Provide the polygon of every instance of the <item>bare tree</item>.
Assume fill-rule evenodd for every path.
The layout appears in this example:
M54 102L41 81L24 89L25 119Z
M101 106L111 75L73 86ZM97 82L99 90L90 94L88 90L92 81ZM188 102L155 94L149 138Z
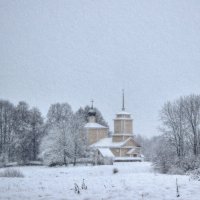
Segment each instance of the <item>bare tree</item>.
M169 141L176 149L176 153L179 158L184 156L184 142L186 134L187 128L187 126L185 118L184 106L184 102L182 98L180 98L180 99L172 103L171 102L167 102L163 107L160 114L162 123L163 123L163 127L161 129L164 134L166 134L166 137L168 137Z
M13 137L13 119L14 109L14 105L9 102L10 101L0 100L0 157L2 154L3 159L8 161L11 159L12 153L12 146L11 148Z
M31 142L30 149L30 160L36 160L39 152L39 145L44 134L43 120L42 116L40 112L37 108L32 108L30 111L30 133L31 139L30 137Z
M30 116L29 107L27 103L25 102L19 102L15 110L14 117L14 132L13 147L15 151L15 160L20 162L24 163L28 161L30 157L30 148L29 148L31 144L31 137L30 133L31 129L30 124Z
M193 147L193 152L195 156L199 154L200 137L199 133L200 129L200 96L198 95L189 95L191 96L185 97L184 106L187 122L189 130L188 133L189 135L189 139Z
M162 123L160 130L163 132L163 136L167 139L167 143L164 145L163 143L163 148L168 157L173 157L173 154L170 155L171 149L177 157L171 160L171 165L169 168L177 167L185 171L194 169L199 166L200 144L200 95L189 95L191 96L181 97L177 100L173 102L167 102L163 107L160 114ZM171 146L170 152L166 150L166 144ZM158 154L155 152L156 156Z

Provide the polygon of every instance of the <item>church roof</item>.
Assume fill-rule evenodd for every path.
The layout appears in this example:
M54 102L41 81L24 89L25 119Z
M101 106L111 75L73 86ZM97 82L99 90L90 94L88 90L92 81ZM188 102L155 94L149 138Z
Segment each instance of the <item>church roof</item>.
M114 147L112 148L116 147L120 147L127 142L127 140L120 142L114 142L113 143L112 138L104 138L95 143L90 146L93 147L98 147L107 148Z
M121 111L116 114L118 115L129 115L131 114L125 111Z
M114 142L116 143L112 142L112 138L104 138L95 143L90 146L93 147L104 147L102 148L111 147L118 147L122 145L124 143L122 142Z
M91 145L91 147L102 148L119 148L126 144L129 140L133 140L134 139L130 137L130 138L127 139L121 142L114 142L113 143L112 138L104 138L95 143ZM140 145L139 144L135 142L135 139L134 142L136 146L136 147L140 147Z
M98 148L98 149L104 158L105 157L115 157L109 148Z
M108 128L104 126L94 122L90 122L88 123L83 127L88 128Z

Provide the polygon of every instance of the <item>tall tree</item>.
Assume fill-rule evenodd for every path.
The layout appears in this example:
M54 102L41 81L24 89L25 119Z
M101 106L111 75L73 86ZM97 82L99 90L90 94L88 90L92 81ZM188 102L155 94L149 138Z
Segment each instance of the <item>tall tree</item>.
M30 111L30 133L31 139L30 137L31 142L30 151L30 159L32 160L36 160L39 152L39 145L44 134L43 119L43 118L40 112L37 108L32 108Z
M71 121L73 114L71 107L69 104L65 103L59 104L61 103L57 103L50 106L47 116L47 123L48 129L47 134L42 141L41 148L41 155L47 164L49 164L53 162L58 162L67 165L68 161L69 156L70 157L72 149L72 143L70 135L71 123Z
M161 115L162 126L161 129L164 134L162 135L165 139L163 144L161 140L161 146L163 146L163 152L166 155L162 157L162 161L170 161L168 166L168 170L173 167L178 168L184 171L190 170L194 169L199 166L200 154L200 95L191 95L189 96L181 97L175 101L166 103L163 107L160 115ZM156 152L155 151L156 158L161 159ZM171 148L166 149L167 146ZM161 161L157 163L162 163ZM167 158L174 158L170 159Z
M184 106L184 102L182 98L180 98L180 99L172 103L168 102L163 106L160 116L161 116L161 120L164 126L161 130L166 136L169 140L170 143L175 147L176 151L176 153L179 158L183 156L185 152L184 151L184 142L186 134L187 128L187 126L185 118Z
M101 113L98 109L94 107L94 109L96 113L96 122L104 126L108 127L108 124L103 117ZM84 123L86 124L88 121L88 113L90 109L90 106L85 106L84 110L83 108L79 108L77 112L80 115L84 118Z
M73 113L71 107L68 103L54 103L56 104L52 104L49 109L47 115L47 124L49 127L53 126L57 126L61 124L61 122L65 122L69 120L69 119L72 115Z
M85 135L83 130L85 123L84 119L80 113L80 111L79 111L74 114L71 122L71 126L70 133L72 141L72 150L73 164L76 165L76 162L77 158L81 158L89 156L88 155L88 147L86 133Z
M15 154L16 160L21 162L23 163L27 162L30 158L30 150L31 140L31 136L30 131L31 133L30 118L29 105L25 102L19 102L15 110L14 117L14 138L13 145L15 150Z
M85 115L86 113L84 109L80 109L75 113L72 112L71 108L68 103L62 104L57 103L51 106L48 113L47 118L48 130L48 134L43 138L41 146L41 156L44 160L46 164L59 163L67 165L69 161L76 165L77 159L89 156L89 152L88 147L86 135L84 133L83 129L86 122Z
M200 154L200 95L191 95L187 97L185 97L185 100L184 105L186 117L188 124L189 131L188 133L190 136L190 141L193 147L193 152L195 156L199 154Z
M4 158L7 161L11 159L12 151L11 145L13 138L13 119L14 109L14 105L8 101L2 100L0 100L0 156L1 154Z

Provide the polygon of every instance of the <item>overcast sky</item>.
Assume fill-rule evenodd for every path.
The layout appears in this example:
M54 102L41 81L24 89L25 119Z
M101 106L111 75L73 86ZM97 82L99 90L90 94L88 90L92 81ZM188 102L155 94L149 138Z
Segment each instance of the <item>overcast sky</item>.
M115 115L121 108L121 90L125 88L125 103L126 111L130 112L134 119L134 132L148 137L159 134L157 128L159 124L159 111L166 101L175 99L181 95L200 94L200 0L194 0L110 0L81 0L29 1L19 1L0 0L0 98L9 100L15 104L21 100L25 100L32 106L37 106L45 116L51 103L68 102L74 110L91 102L92 97L95 101L95 106L99 108L105 118L109 123L111 129L113 129L113 119Z

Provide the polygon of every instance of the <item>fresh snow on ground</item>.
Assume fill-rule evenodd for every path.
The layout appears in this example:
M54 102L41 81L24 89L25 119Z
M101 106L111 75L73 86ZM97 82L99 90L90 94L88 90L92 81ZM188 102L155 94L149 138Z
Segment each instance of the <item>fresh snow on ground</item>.
M150 163L144 162L134 162L132 163L116 163L112 166L97 166L57 167L53 168L45 167L17 167L22 171L25 176L24 178L0 178L0 200L77 200L119 200L172 200L176 199L183 200L200 200L200 182L198 181L190 180L188 176L172 175L165 175L157 173L153 171ZM88 189L86 190L81 190L81 194L76 194L74 191L74 183L77 183L81 188L82 180L85 179L85 183ZM176 177L178 181L180 197L176 198ZM113 175L113 168L117 168L119 172ZM1 171L5 169L0 169Z

